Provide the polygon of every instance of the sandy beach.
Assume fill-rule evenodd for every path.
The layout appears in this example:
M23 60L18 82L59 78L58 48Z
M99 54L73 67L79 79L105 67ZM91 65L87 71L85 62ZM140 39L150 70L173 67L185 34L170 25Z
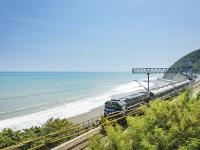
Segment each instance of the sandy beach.
M102 107L98 107L94 109L93 109L88 112L82 114L69 118L69 120L75 123L79 123L86 122L89 120L96 118L102 115L103 115L103 107L105 106L100 106ZM149 81L154 84L153 85L151 88L151 89L160 87L168 84L173 83L173 81L166 80L159 78L155 79ZM143 80L143 82L148 82L145 80Z
M81 114L80 115L69 118L69 120L75 123L79 123L86 122L89 120L94 119L98 119L96 118L102 115L103 115L103 106L100 107L96 108L91 110L88 112Z
M24 129L29 128L32 126L40 126L46 122L49 118L66 118L75 123L79 123L86 122L89 120L95 119L100 116L103 115L103 111L104 103L109 100L112 95L124 93L128 93L133 94L136 92L141 91L145 91L144 87L140 86L139 85L139 84L133 81L134 82L129 82L118 87L109 92L99 96L95 97L91 97L87 99L76 101L75 102L67 103L61 106L46 110L37 112L35 113L8 119L0 121L0 129L6 128L10 128L14 130L20 130ZM150 81L150 89L156 88L167 84L171 83L170 81L157 78L151 78ZM144 80L140 80L143 86L147 87L147 83L146 79Z

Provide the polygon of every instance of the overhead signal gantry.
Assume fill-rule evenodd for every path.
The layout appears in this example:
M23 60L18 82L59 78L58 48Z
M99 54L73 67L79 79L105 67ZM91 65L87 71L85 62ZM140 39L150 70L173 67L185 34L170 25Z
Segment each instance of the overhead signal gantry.
M189 81L189 87L192 87L193 77L192 68L192 64L193 63L189 62L189 67L187 68L179 67L181 68L132 68L132 73L135 74L135 73L140 74L147 74L148 81L148 85L147 90L150 91L149 86L149 78L151 73L156 74L172 73L179 73L187 77Z

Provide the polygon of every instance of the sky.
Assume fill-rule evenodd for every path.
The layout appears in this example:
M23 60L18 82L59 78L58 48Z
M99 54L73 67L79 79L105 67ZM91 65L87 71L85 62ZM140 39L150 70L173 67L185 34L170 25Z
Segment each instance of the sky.
M200 48L200 0L0 0L0 71L131 71L131 67L168 67L174 63L179 58L192 51Z

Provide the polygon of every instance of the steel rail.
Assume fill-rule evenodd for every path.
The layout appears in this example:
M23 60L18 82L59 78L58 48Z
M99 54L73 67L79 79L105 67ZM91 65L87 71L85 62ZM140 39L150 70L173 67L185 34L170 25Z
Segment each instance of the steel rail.
M75 131L72 135L70 132L70 135L65 135L57 139L50 141L47 144L49 144L61 141L63 140L63 142L65 141L66 143L65 139L70 138L76 137L76 135L79 135L87 132L94 128L99 126L101 122L100 119L98 118L99 116L96 118L90 119L94 121L90 122L86 123L88 124L77 124L69 128L65 129L52 133L48 134L49 135L44 136L31 140L21 143L17 145L12 146L4 148L2 149L4 150L11 149L16 149L22 147L38 140L39 140L43 139L41 138L48 139L48 137L55 136L59 134L59 133L61 134L71 130L79 128L78 129L76 133ZM141 107L136 107L138 108L134 108L127 111L127 113L123 112L118 113L107 117L103 117L101 120L103 119L106 121L100 125L105 126L111 123L108 122L114 123L114 124L119 121L126 118L127 117L131 115L136 115L142 113L142 111ZM35 150L43 147L46 146L46 143L44 144L42 144L35 147L31 148L31 150ZM194 87L199 86L200 84L199 82L198 84L194 84ZM174 96L172 95L170 93L169 98ZM143 105L147 104L145 102L144 104L140 104L140 106Z

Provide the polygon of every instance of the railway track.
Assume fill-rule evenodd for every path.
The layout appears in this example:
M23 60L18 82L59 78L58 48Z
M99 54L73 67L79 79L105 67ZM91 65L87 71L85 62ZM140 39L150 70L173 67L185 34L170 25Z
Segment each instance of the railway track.
M102 133L102 128L109 123L112 125L114 125L117 121L118 123L122 120L123 122L127 116L141 114L142 112L139 108L139 107L128 110L125 115L124 112L118 113L108 117L103 117L103 119L98 117L92 121L82 125L83 126L77 125L73 126L72 129L74 129L74 133L73 133L69 135L67 134L69 129L63 130L64 131L59 131L56 133L49 135L45 136L47 137L50 136L56 136L60 134L64 134L66 131L66 135L65 136L61 138L51 142L51 146L53 143L53 146L60 145L52 149L55 150L77 150L81 149L80 150L88 149L88 140L89 138L98 134L102 139L104 136ZM42 138L46 139L44 138L46 137L41 137L21 144L5 148L5 150L9 149L13 149L13 150L22 148L22 149L26 146L31 144L32 143ZM199 91L200 84L200 80L196 82L195 82L193 86L194 91L198 90ZM42 149L46 149L46 146L48 145L43 144L36 147L32 148L32 150ZM169 98L172 98L173 96L174 95L169 95ZM68 141L66 141L66 139L70 140ZM54 143L59 142L56 144ZM67 142L63 143L65 141ZM51 147L47 148L50 149L50 148ZM141 104L144 105L146 104Z
M121 114L119 113L109 117L106 117L106 119L103 119L103 125L101 122L101 126L105 125L108 123L105 121L111 121L111 124L113 125L112 123L115 123L121 120L126 118L127 116L134 115L138 114L142 112L140 109L132 109L134 110L130 110L130 112L125 116L121 116ZM65 147L65 149L53 149L56 150L87 150L89 149L88 145L88 141L89 137L86 136L86 139L84 139L76 143L76 141L73 146L69 148ZM200 80L198 81L193 85L193 89L196 91L198 88L199 90L200 84ZM105 137L101 134L100 129L98 133L95 133L101 135L101 138ZM174 96L170 94L168 98L172 98ZM175 97L178 95L174 95ZM100 128L102 127L98 127L96 128ZM80 138L82 137L78 137L76 138ZM91 132L93 132L92 130Z
M82 141L79 143L73 146L72 148L68 149L69 150L89 150L89 139L84 139L86 140ZM100 133L98 134L100 138L99 140L103 139L103 138L106 136Z
M94 136L98 134L99 138L100 138L99 140L103 139L105 136L106 135L102 134L103 128L108 124L115 125L115 123L119 123L121 120L125 120L125 119L127 116L140 114L142 111L139 109L132 109L134 110L129 110L129 112L126 116L125 114L123 117L121 113L113 115L113 116L107 117L103 118L100 124L102 126L98 126L98 127L91 130L86 133L75 138L65 143L64 143L57 147L52 149L53 150L88 150L89 148L89 139ZM113 117L115 118L113 119L112 117Z
M99 127L93 129L84 134L77 137L65 143L64 143L57 147L52 149L53 150L81 150L88 149L89 144L88 142L89 138L94 136L98 134L102 139L104 136L105 135L101 134L102 129L99 125Z

